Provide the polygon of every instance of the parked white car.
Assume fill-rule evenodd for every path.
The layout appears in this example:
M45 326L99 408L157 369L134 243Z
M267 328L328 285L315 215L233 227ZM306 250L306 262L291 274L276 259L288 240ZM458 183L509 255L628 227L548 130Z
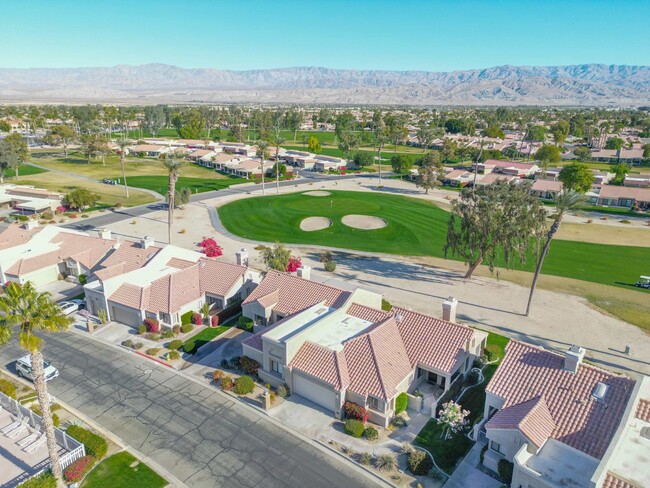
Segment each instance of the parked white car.
M67 301L78 306L78 310L82 310L85 309L86 304L85 300L81 299L71 299Z
M31 357L32 356L28 355L21 358L16 361L16 368L18 376L29 379L33 381L32 369L31 364ZM59 371L48 362L44 360L43 362L45 381L48 381L59 376Z
M63 301L58 304L61 309L63 314L68 315L72 314L78 311L79 309L79 304L72 301Z

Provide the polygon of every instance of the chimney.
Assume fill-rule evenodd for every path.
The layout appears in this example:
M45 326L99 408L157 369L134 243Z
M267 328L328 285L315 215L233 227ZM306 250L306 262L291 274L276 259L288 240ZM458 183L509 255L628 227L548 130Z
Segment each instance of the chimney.
M141 246L144 249L146 249L154 245L154 240L153 238L149 236L146 236L140 240Z
M579 346L572 345L565 354L564 366L564 370L575 374L578 370L579 365L581 364L585 354L585 349Z
M249 258L247 249L243 248L239 249L241 250L235 252L236 261L237 265L246 266L248 266L248 262Z
M110 230L106 229L102 229L98 231L99 236L101 239L105 239L110 240L112 234Z
M27 230L32 230L38 227L39 223L35 220L27 220L24 225L24 228Z
M310 279L310 275L311 269L310 267L305 265L300 265L302 266L297 269L297 276L308 280Z
M442 305L443 311L443 320L450 322L456 322L456 315L458 300L453 297L449 297L448 299L444 301Z

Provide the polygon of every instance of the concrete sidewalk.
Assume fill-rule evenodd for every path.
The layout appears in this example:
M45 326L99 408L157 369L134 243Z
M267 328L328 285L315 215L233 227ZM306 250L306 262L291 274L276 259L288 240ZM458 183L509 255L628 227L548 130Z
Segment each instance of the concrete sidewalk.
M457 467L452 475L445 484L443 488L500 488L503 484L479 470L475 467L480 463L480 452L483 447L483 443L477 442Z

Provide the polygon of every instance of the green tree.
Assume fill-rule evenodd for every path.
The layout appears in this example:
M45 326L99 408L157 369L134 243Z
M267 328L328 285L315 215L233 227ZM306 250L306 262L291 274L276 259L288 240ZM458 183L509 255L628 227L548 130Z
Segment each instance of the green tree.
M146 106L144 109L144 125L151 134L152 136L156 137L159 130L164 127L166 122L166 118L163 106L158 105L154 106Z
M50 404L50 399L45 380L42 351L43 345L43 339L39 336L43 333L52 333L66 330L72 322L71 318L63 315L60 308L52 302L49 293L38 293L30 281L21 286L12 282L7 287L4 295L0 297L0 345L8 344L16 328L20 347L29 352L31 361L33 379L42 419L42 425L46 438L49 459L52 473L57 480L57 484L62 486L62 474L58 456L59 447L56 440Z
M542 170L542 174L545 175L551 163L557 163L561 161L561 155L559 147L552 145L542 145L538 150L535 156L536 160L540 163L539 165Z
M189 203L192 193L191 189L187 187L183 187L180 191L176 191L174 197L174 206L183 209L185 205ZM169 199L169 195L166 195L166 201L168 205L170 204Z
M562 146L566 140L569 134L570 128L569 122L564 120L560 120L555 124L551 126L551 133L557 146Z
M168 155L162 163L163 167L168 171L168 190L167 194L168 210L168 242L172 244L172 234L171 230L173 222L173 217L175 205L176 188L176 184L183 168L186 164L186 161L174 155Z
M615 137L613 138L608 138L605 145L605 149L619 150L623 148L624 142L623 138Z
M457 142L446 137L443 141L442 148L441 152L442 152L443 161L447 162L455 157L457 152L459 148Z
M578 147L574 150L574 154L579 161L586 162L590 160L591 158L592 153L590 149L586 147Z
M526 140L539 142L544 141L546 132L546 128L542 126L538 125L532 125L528 130Z
M354 165L358 168L361 168L371 166L374 162L372 154L368 152L364 151L359 151L354 154L353 161Z
M435 139L441 136L444 132L442 129L425 125L419 127L417 131L416 136L420 145L426 153Z
M536 286L545 258L549 251L552 239L558 231L564 215L569 211L577 207L584 202L584 196L578 192L570 191L564 191L556 196L555 201L556 214L553 223L547 233L545 241L541 252L539 255L530 291L525 316L529 315L532 301Z
M504 139L505 137L504 131L498 126L494 125L492 125L483 130L483 134L485 137L496 138Z
M321 144L320 143L318 139L314 136L309 136L307 140L307 145L309 152L313 153L314 154L319 154L322 150Z
M338 134L339 142L338 147L342 152L345 158L349 160L352 152L356 150L359 146L359 139L355 133L349 130L347 131L343 131Z
M98 134L94 133L89 133L91 134L86 134L81 137L81 145L80 149L82 153L87 159L88 164L90 164L91 160L96 157L102 147L103 142L103 138Z
M12 128L10 124L7 122L3 120L0 120L0 132L10 132Z
M532 242L543 232L546 214L540 199L531 194L532 183L528 181L515 185L500 180L490 185L461 190L460 197L452 202L452 209L448 225L446 243L444 247L445 256L450 254L462 257L469 266L465 278L469 280L480 263L486 263L492 272L499 261L503 262L507 270L511 268L515 260L524 263Z
M5 139L0 139L0 183L4 183L4 178L7 171L12 169L16 167L19 163L20 159L18 154L13 145Z
M289 263L289 259L291 258L291 252L283 245L277 242L274 247L262 246L258 248L260 250L262 259L268 269L272 269L278 271L285 272Z
M440 185L445 174L443 166L438 152L433 152L429 153L425 153L421 162L421 165L418 169L418 176L416 180L416 186L425 189L425 194L428 194L428 191Z
M560 172L558 178L563 184L563 191L574 191L583 194L587 192L591 189L594 179L594 175L587 164L583 163L572 163L562 167Z
M618 163L612 168L615 174L613 181L613 183L618 185L622 185L629 171L628 165L624 163Z
M3 139L12 146L14 151L17 158L14 165L12 169L15 171L15 178L18 179L20 166L24 165L29 158L29 150L26 142L23 138L21 134L16 133L12 133Z
M285 123L288 129L294 133L294 142L297 137L297 131L299 130L302 120L302 116L298 111L294 110L290 110L286 115L285 119Z
M401 176L408 173L412 169L414 165L414 161L412 157L405 154L393 155L391 159L391 164L393 171Z
M86 188L78 187L64 195L64 204L69 207L81 210L85 208L93 207L99 200L100 196L98 194L94 193Z
M60 144L62 146L64 153L64 158L67 159L68 155L68 146L73 143L76 137L75 131L72 127L65 125L56 125L49 131L50 139L51 145L56 145Z
M650 142L649 144L645 144L643 147L643 157L646 159L650 159Z

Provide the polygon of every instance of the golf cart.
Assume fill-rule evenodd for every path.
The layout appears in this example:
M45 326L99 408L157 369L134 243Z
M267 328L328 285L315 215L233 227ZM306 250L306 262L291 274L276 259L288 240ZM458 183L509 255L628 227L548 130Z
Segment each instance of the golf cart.
M643 276L643 274L635 284L635 286L642 288L650 289L650 276Z

